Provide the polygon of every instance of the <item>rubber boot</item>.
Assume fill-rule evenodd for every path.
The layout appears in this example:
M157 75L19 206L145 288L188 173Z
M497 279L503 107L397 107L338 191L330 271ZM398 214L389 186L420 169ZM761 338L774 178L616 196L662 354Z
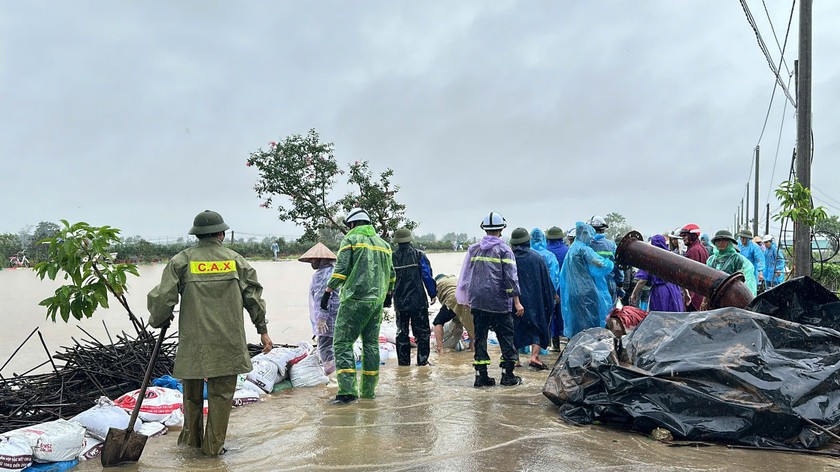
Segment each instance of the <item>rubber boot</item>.
M475 366L476 372L474 387L495 386L495 379L488 376L487 369L487 365L482 365L478 366Z
M560 344L560 337L558 336L552 338L551 343L552 351L555 352L559 352L561 351Z
M513 374L515 365L513 362L508 361L503 363L503 372L501 378L500 384L504 386L510 386L517 385L522 383L522 378Z

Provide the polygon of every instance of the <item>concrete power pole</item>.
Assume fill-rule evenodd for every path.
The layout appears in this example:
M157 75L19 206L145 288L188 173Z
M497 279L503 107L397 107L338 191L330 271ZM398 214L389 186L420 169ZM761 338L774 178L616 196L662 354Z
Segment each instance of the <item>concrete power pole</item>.
M799 55L797 71L797 129L796 162L796 180L806 189L810 189L811 177L811 133L812 49L812 12L813 0L800 0L799 7ZM812 271L811 236L811 229L809 225L794 221L794 276L810 276Z
M745 213L744 230L750 230L750 219L749 215L750 201L749 182L746 185L746 198Z
M759 227L759 156L760 150L758 144L755 149L755 172L754 195L754 208L753 231L754 236L758 235Z

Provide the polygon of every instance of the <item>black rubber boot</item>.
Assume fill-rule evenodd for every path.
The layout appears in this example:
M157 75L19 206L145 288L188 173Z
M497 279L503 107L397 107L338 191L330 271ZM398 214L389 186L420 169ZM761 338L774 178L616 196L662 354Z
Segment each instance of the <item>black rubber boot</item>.
M352 403L357 401L357 397L353 395L337 395L334 399L330 401L330 404L335 405L339 405Z
M474 387L495 386L495 379L488 376L486 364L479 366L475 366L476 372Z
M514 375L515 362L504 362L502 366L504 370L501 377L500 384L504 386L509 386L518 385L522 383L521 377Z
M560 336L552 338L551 343L552 351L555 352L559 352L561 351L560 344Z

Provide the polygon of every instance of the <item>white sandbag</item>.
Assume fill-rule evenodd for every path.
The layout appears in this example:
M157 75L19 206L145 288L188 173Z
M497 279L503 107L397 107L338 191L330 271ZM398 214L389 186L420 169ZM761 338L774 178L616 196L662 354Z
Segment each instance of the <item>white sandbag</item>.
M252 360L253 370L247 374L247 380L258 386L263 391L266 393L270 393L278 379L279 373L276 364L267 360L261 360Z
M396 347L393 343L387 342L379 344L380 354L380 363L383 364L389 359L397 358Z
M308 352L308 348L300 346L296 348L281 347L272 349L268 354L261 355L266 359L272 362L277 367L279 376L277 381L283 380L288 378L288 366L291 361L304 355ZM256 360L260 355L254 357Z
M27 442L32 450L33 460L37 462L57 462L73 460L80 454L84 440L85 429L77 423L60 419L57 420L11 431L4 433L4 436L21 438Z
M178 390L162 387L149 386L147 390L139 412L139 418L144 421L164 422L176 411L182 412L183 406L183 394ZM135 406L140 389L127 393L118 398L113 403L130 413Z
M164 435L168 432L166 425L156 422L148 422L143 424L141 428L137 432L146 436L150 438Z
M130 420L130 414L106 397L99 398L96 405L70 419L84 427L89 435L99 439L104 440L110 427L123 430L127 428ZM142 421L136 421L133 429L137 432L142 425Z
M252 389L247 389L243 388L235 391L233 396L232 405L236 407L256 403L260 401L260 394Z
M260 388L260 387L253 383L249 380L246 380L243 384L241 391L242 390L249 390L256 393L261 396L266 394L267 393Z
M396 343L397 326L393 325L384 323L380 325L380 332L379 334L380 342L385 342Z
M166 419L162 420L162 424L167 427L183 427L184 416L183 411L179 409L180 410L174 410Z
M235 387L238 391L238 389L242 389L246 380L247 376L247 374L238 374L237 376L236 387Z
M10 472L23 470L32 464L33 458L32 449L26 439L14 436L8 437L4 437L0 436L0 472Z
M361 362L362 352L362 344L361 340L357 340L353 345L353 349L355 362Z
M325 373L317 356L313 353L297 363L291 366L290 373L290 379L293 387L310 387L327 384L329 383L329 379Z
M104 440L87 435L86 435L83 442L82 449L79 455L79 460L82 461L95 459L101 455L101 452L104 445Z

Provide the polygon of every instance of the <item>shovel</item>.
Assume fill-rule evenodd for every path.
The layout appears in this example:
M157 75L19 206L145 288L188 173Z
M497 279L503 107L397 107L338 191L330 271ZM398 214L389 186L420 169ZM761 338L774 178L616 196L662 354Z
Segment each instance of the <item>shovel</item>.
M102 467L111 467L138 462L148 437L134 431L134 427L159 353L168 325L162 327L151 356L130 420L126 429L109 428L100 457Z

